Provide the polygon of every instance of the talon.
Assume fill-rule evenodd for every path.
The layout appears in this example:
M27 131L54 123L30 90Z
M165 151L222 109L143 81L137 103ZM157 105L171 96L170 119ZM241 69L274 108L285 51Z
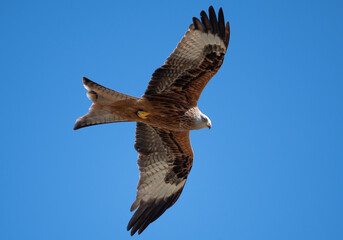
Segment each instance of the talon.
M143 111L139 110L138 112L137 110L137 116L143 119L147 119L147 117L150 113Z

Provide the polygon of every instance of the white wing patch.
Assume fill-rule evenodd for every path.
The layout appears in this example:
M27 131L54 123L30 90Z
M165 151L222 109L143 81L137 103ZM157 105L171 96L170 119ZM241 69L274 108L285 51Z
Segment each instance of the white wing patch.
M210 45L216 45L220 47L220 53L226 53L226 48L225 44L221 38L217 35L209 32L210 33L203 32L199 30L195 30L192 24L190 28L182 39L178 44L173 53L168 57L167 62L170 61L180 64L180 66L184 66L188 69L192 67L197 66L200 64L205 46ZM190 62L193 65L189 65Z

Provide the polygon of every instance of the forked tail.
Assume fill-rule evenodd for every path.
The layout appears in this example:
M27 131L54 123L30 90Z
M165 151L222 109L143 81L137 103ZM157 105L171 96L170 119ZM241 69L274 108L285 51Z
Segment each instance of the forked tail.
M134 97L120 93L102 86L90 80L83 76L83 83L85 87L88 91L87 96L93 103L90 108L88 114L77 119L76 124L75 122L74 130L88 126L102 124L107 123L122 122L126 122L131 121L126 119L119 116L110 110L112 105L119 101L133 99L138 99Z

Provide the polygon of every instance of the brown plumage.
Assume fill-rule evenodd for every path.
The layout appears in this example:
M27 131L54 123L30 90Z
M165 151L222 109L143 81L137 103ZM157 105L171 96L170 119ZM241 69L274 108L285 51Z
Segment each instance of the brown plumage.
M209 9L209 18L203 10L201 14L201 21L193 17L193 23L174 51L168 58L164 65L154 72L144 95L140 98L134 97L117 92L99 85L84 77L83 82L88 91L88 96L93 102L88 114L78 119L74 127L75 130L83 127L106 123L130 121L137 122L135 148L139 154L138 164L140 172L140 178L137 188L136 201L132 204L131 211L136 210L127 227L131 231L131 235L136 233L140 234L146 227L160 216L177 201L184 187L188 175L191 169L193 161L193 153L189 137L189 131L207 127L211 128L211 122L207 116L201 113L197 106L198 99L209 80L215 75L221 66L229 43L230 31L229 23L225 23L222 8L218 13L218 20L212 5Z

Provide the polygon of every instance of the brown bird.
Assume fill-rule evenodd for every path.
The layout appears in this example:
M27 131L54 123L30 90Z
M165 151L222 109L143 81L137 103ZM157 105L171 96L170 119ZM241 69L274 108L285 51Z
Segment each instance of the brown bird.
M220 8L218 14L218 20L212 5L209 9L209 18L203 10L200 14L201 20L194 17L192 23L172 54L168 58L164 65L154 72L144 95L140 98L123 94L104 87L84 77L83 84L88 91L87 95L93 103L90 108L88 114L77 119L74 130L88 126L107 123L124 122L137 122L135 148L139 154L138 164L140 172L140 178L137 188L137 196L130 210L135 212L126 228L131 231L131 235L143 232L147 226L158 218L177 201L184 187L193 162L193 153L189 136L190 131L205 128L211 128L211 120L198 109L197 103L201 93L208 82L217 72L222 64L228 47L230 34L229 22L225 23L222 9Z

